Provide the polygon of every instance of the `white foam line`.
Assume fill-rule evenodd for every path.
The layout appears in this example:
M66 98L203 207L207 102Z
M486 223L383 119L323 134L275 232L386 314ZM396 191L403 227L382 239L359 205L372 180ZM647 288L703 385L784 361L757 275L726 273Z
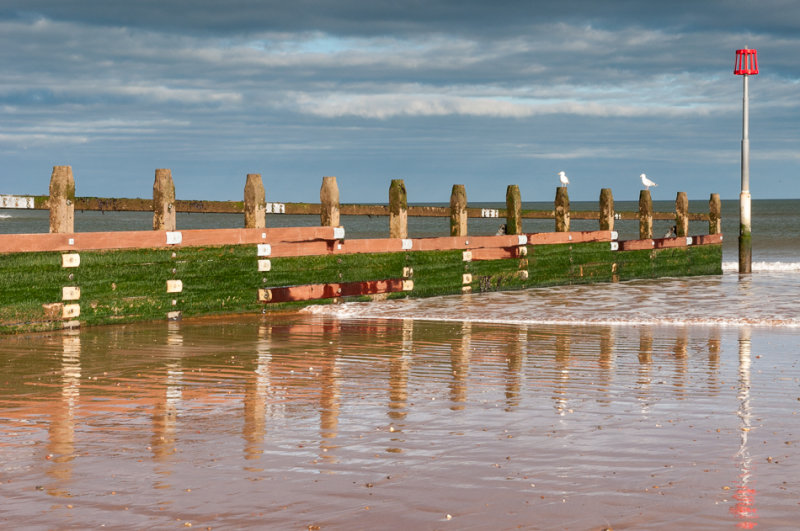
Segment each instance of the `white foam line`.
M518 320L459 318L402 315L387 315L353 312L343 304L334 309L324 306L317 305L304 308L301 312L332 316L343 320L354 319L373 319L402 320L409 319L417 321L442 322L464 322L484 324L519 325L563 325L589 327L596 326L671 326L726 327L800 328L800 321L790 320L766 320L719 318L721 319L691 319L687 320L658 318L627 320L602 319L594 320L544 319L522 319Z
M752 272L789 272L800 271L800 262L773 262L760 261L752 263ZM738 272L738 262L723 262L722 265L723 272Z

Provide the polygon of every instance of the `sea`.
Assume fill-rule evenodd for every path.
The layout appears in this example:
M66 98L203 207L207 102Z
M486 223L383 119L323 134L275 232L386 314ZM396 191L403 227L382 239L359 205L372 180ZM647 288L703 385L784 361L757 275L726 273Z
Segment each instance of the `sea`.
M723 274L427 298L316 306L292 313L213 317L0 337L0 527L13 528L394 529L797 529L800 496L800 200L754 200L753 205L753 274L737 273L738 201L723 201ZM146 213L76 212L76 231L149 230L152 219ZM47 211L0 210L0 233L47 232ZM241 215L178 213L178 229L241 227ZM388 236L387 218L342 217L347 239ZM410 237L447 235L446 218L410 218ZM314 216L270 215L269 226L317 225ZM470 234L494 234L503 219L470 219ZM553 220L524 220L525 232L553 231ZM638 235L637 221L616 221L621 240ZM573 220L572 230L594 230L597 222ZM707 234L706 222L691 222L690 234ZM671 221L655 221L654 234L667 233ZM672 201L655 202L655 211L672 211ZM572 210L592 210L596 204L572 202ZM707 211L707 201L691 202L692 212ZM636 210L636 203L616 202L617 210Z

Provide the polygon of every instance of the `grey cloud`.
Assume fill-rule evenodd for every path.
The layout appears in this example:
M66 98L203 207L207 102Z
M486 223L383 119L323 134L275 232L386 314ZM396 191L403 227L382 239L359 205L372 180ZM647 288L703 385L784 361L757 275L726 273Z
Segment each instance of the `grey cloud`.
M340 173L343 189L371 200L383 199L385 177L401 175L422 186L456 177L485 189L498 174L509 179L551 174L554 164L570 163L574 173L612 179L650 164L657 171L682 173L677 183L736 173L742 84L732 74L734 49L745 39L760 50L763 74L752 80L753 162L797 164L790 146L798 140L795 88L800 75L794 56L800 40L791 30L793 6L782 3L783 18L764 6L730 9L727 2L500 2L428 2L422 3L322 2L73 2L29 0L0 3L0 106L3 116L0 152L15 171L42 174L36 190L10 190L20 184L8 174L0 174L0 193L45 190L48 162L70 160L82 168L83 186L96 195L117 193L104 189L109 165L128 175L150 173L140 169L173 164L176 179L191 179L195 193L238 197L240 185L214 190L214 176L260 171L284 176L271 184L283 200L309 200L297 187L312 189L321 174ZM758 154L759 141L771 147Z

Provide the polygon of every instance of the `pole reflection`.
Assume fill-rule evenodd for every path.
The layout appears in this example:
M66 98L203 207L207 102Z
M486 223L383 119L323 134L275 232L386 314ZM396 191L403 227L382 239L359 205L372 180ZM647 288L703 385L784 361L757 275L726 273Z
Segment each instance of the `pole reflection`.
M523 361L526 353L528 332L526 326L523 326L518 330L516 340L509 341L508 351L506 355L505 387L506 411L510 411L520 405L520 397Z
M718 376L720 365L720 356L721 348L720 327L713 327L710 331L707 345L708 349L708 384L709 390L716 394L720 391L721 387Z
M320 459L328 463L334 463L339 462L333 452L337 447L334 441L338 434L338 427L341 396L340 388L341 382L341 376L338 361L341 350L341 321L324 323L322 339L328 346L326 355L320 358L321 365L318 377L320 389L319 407L320 417Z
M566 414L568 410L567 406L568 402L568 387L570 376L570 354L571 336L568 334L557 334L555 337L555 364L554 369L556 377L553 388L555 407L557 413L562 416Z
M650 406L650 388L652 381L653 330L651 326L641 326L639 329L639 344L638 355L639 365L636 396L640 404L640 409L643 414L649 412Z
M166 345L170 347L169 359L165 364L163 369L164 379L163 391L158 393L155 397L152 415L152 434L150 447L156 466L155 472L161 478L154 483L154 487L158 489L168 488L172 486L162 481L172 474L172 469L169 465L171 456L176 452L176 436L179 408L183 394L183 372L181 364L181 349L183 345L183 336L180 322L170 321L167 325Z
M272 389L271 368L272 357L270 347L272 327L261 323L258 328L256 343L256 365L251 376L246 379L244 393L244 419L242 435L245 443L244 450L245 459L249 461L256 460L263 454L263 447L266 430L267 407L271 400Z
M408 413L408 383L411 357L413 348L414 322L410 319L404 319L402 322L400 350L392 355L389 365L389 399L387 416L393 421L398 422L404 420Z
M450 390L451 410L463 410L468 397L467 386L467 381L470 365L470 353L472 325L469 321L461 324L461 335L451 345L450 358L452 374L453 376L450 385Z
M48 486L47 491L50 495L60 497L69 497L69 492L66 487L72 478L74 462L76 456L75 443L76 412L80 399L81 359L81 339L79 330L65 331L62 337L61 375L61 388L60 399L55 403L50 415L48 451L48 457L50 464L46 474L54 481Z
M606 404L610 404L612 399L610 392L614 378L615 348L615 331L614 327L608 326L603 326L600 330L599 359L598 364L601 374L598 383L599 391L603 397L598 397L598 402Z
M686 395L686 384L688 376L688 329L684 326L679 326L676 331L676 337L673 351L675 360L675 372L673 385L676 396L679 400L685 399Z
M738 518L737 527L744 529L751 529L757 526L756 520L758 516L755 505L756 490L752 485L753 479L752 460L748 446L748 439L751 428L751 412L750 399L751 385L750 381L751 363L751 331L749 327L742 327L739 333L739 369L738 392L739 407L737 411L740 422L740 444L736 457L739 470L739 480L734 498L736 502L729 510Z

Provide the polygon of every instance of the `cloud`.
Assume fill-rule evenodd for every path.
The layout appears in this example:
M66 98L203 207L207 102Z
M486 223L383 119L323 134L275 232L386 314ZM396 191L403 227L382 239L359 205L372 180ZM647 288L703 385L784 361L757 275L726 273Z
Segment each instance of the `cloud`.
M286 194L309 173L353 174L363 181L362 194L384 194L371 183L389 169L434 182L436 175L456 174L483 184L482 173L527 174L561 160L612 174L621 165L637 166L652 161L680 166L688 177L697 165L721 174L736 166L741 119L741 80L732 76L734 49L746 43L759 48L762 73L751 84L753 165L768 159L756 149L767 145L775 161L795 165L800 103L797 99L800 8L784 2L736 6L721 1L660 3L635 1L485 2L477 0L384 3L238 0L234 7L210 0L71 1L27 0L0 4L0 107L3 113L2 147L7 167L22 175L53 158L82 160L89 169L81 174L104 182L103 166L113 159L174 166L177 174L195 174L196 190L214 190L213 173L279 165ZM18 181L0 173L0 192ZM38 147L37 161L29 147Z
M305 94L295 94L290 97L300 112L327 118L350 116L362 118L383 120L399 116L409 116L430 117L451 115L502 118L526 118L535 116L565 114L581 116L606 117L641 117L695 115L708 113L710 109L684 108L666 104L630 105L580 101L553 101L530 99L522 101L430 94L392 94L309 95Z

